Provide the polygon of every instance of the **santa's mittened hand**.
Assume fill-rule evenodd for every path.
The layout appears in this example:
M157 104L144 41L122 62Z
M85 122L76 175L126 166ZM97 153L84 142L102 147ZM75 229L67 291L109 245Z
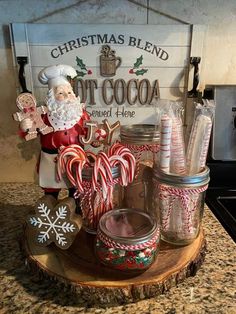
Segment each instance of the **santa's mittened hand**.
M31 128L32 128L33 124L33 121L31 120L32 119L27 118L23 119L20 123L20 129L25 132Z

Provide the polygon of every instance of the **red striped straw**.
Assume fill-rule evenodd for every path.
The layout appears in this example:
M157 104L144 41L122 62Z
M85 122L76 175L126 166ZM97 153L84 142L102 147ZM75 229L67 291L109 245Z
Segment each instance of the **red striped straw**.
M186 172L186 162L185 149L185 145L183 135L182 122L181 118L176 117L172 119L172 125L171 146L171 154L170 167L170 171L171 173L180 174L185 174Z
M172 126L172 119L165 114L166 115L163 115L161 119L160 134L160 169L164 172L169 173L170 169L171 140Z

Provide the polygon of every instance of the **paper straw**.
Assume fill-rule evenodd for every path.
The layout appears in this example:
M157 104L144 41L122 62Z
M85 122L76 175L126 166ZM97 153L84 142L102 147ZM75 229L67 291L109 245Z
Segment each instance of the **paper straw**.
M206 126L205 135L202 144L202 148L200 156L200 168L201 170L205 167L206 163L207 156L208 152L208 150L210 139L212 127L212 121L208 116L207 118L209 119Z
M171 173L180 174L185 174L186 172L186 163L185 150L185 146L183 134L182 122L181 118L173 118L172 120L172 124L171 145L171 154L170 167L170 171Z
M196 119L193 126L190 136L189 143L187 151L187 173L190 175L195 174L201 171L204 166L205 166L209 143L211 134L212 122L211 118L205 115L200 114Z
M170 167L170 161L171 143L172 123L172 119L166 115L163 115L161 119L160 138L160 169L164 172L169 173Z

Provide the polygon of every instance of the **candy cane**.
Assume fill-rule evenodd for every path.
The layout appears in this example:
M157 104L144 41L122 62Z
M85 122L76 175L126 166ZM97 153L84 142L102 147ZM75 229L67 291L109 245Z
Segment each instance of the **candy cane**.
M111 170L111 166L108 156L104 153L106 152L100 152L97 158L100 158L103 165L104 165L108 178L108 179L111 183L113 180L112 172Z
M60 148L57 162L57 176L60 181L62 177L62 173L66 173L69 180L74 187L77 187L80 192L83 191L82 182L82 169L84 165L86 162L86 156L84 150L78 145L74 144L66 147L62 147ZM75 171L76 179L74 178L74 174L72 170L73 165L74 163L78 163L78 165Z
M83 188L83 183L82 174L83 168L85 164L85 161L81 161L77 163L79 164L78 165L76 169L76 179L77 185L79 192L83 193L84 189Z
M57 167L57 173L60 181L61 179L61 174L66 172L66 165L68 158L72 157L76 157L81 159L82 160L86 160L86 156L84 150L78 145L74 144L66 147L61 147L59 151Z
M85 163L85 161L80 159L76 156L67 161L66 166L66 170L67 176L70 181L72 184L74 186L78 188L79 192L83 192L82 177L82 170ZM72 169L72 168L74 164L77 164L75 170L76 181L74 178L74 175Z
M92 180L92 187L95 192L97 189L98 179L99 169L101 161L101 159L96 159L93 167Z
M127 152L124 152L120 155L128 162L129 166L129 173L128 171L129 176L128 180L130 184L133 181L135 173L136 164L136 160L132 153L129 151L125 151Z
M61 180L63 172L64 174L66 170L66 161L65 161L63 156L62 153L67 148L62 146L59 150L59 153L57 157L57 176L59 181Z
M119 155L123 152L128 151L130 152L125 146L119 143L116 143L113 148L112 151L112 155Z
M128 182L130 183L133 181L134 177L136 164L136 160L134 156L128 148L118 143L116 143L111 150L110 153L112 153L115 155L121 156L122 158L128 162L129 166L128 168L127 166L128 178Z
M120 164L121 176L121 185L123 186L127 186L128 184L128 166L128 162L121 157L121 156L116 155L109 157L112 167L118 165L116 164Z
M130 171L129 172L129 182L132 182L134 177L135 168L136 162L135 158L129 149L124 146L120 145L115 151L115 154L119 155L125 159L129 164Z
M72 168L73 164L75 161L76 160L77 162L77 157L73 157L73 158L69 160L66 164L66 173L69 180L75 188L77 184L76 185L76 180L74 178Z
M59 151L59 154L63 157L68 156L66 155L73 156L78 155L82 158L85 158L86 156L84 150L79 145L73 144L74 145L70 145L65 147L61 147Z
M111 147L110 146L107 153L109 157L115 154L115 150L120 146L122 145L118 142L114 143Z
M101 185L103 197L104 201L107 197L107 189L108 191L107 182L107 178L105 168L104 170L103 166L100 166L99 171L100 175Z
M58 157L57 164L57 172L59 180L61 180L62 174L66 172L66 164L68 160L68 158L65 158L65 155L60 153ZM73 157L77 157L77 154L75 152L71 152L70 158L72 155Z
M106 172L102 164L101 163L101 158L97 158L94 165L92 179L92 186L94 191L97 191L99 187L98 180L98 176L100 173L100 179L103 192L103 197L106 198L107 192L107 177Z

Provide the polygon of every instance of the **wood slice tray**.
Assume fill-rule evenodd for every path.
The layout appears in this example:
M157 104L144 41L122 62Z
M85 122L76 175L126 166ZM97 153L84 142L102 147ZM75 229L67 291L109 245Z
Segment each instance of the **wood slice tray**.
M66 250L62 250L53 245L42 247L35 244L28 228L26 227L24 232L24 236L22 242L22 247L26 256L28 265L35 270L49 277L62 282L70 286L78 298L86 300L90 299L91 304L122 304L136 301L163 293L179 283L189 276L194 276L201 265L204 259L206 248L206 242L204 238L204 234L202 230L196 240L188 246L175 246L162 242L160 251L155 262L149 269L142 273L131 274L113 270L101 265L96 258L94 254L94 236L87 233L81 230L70 248Z

